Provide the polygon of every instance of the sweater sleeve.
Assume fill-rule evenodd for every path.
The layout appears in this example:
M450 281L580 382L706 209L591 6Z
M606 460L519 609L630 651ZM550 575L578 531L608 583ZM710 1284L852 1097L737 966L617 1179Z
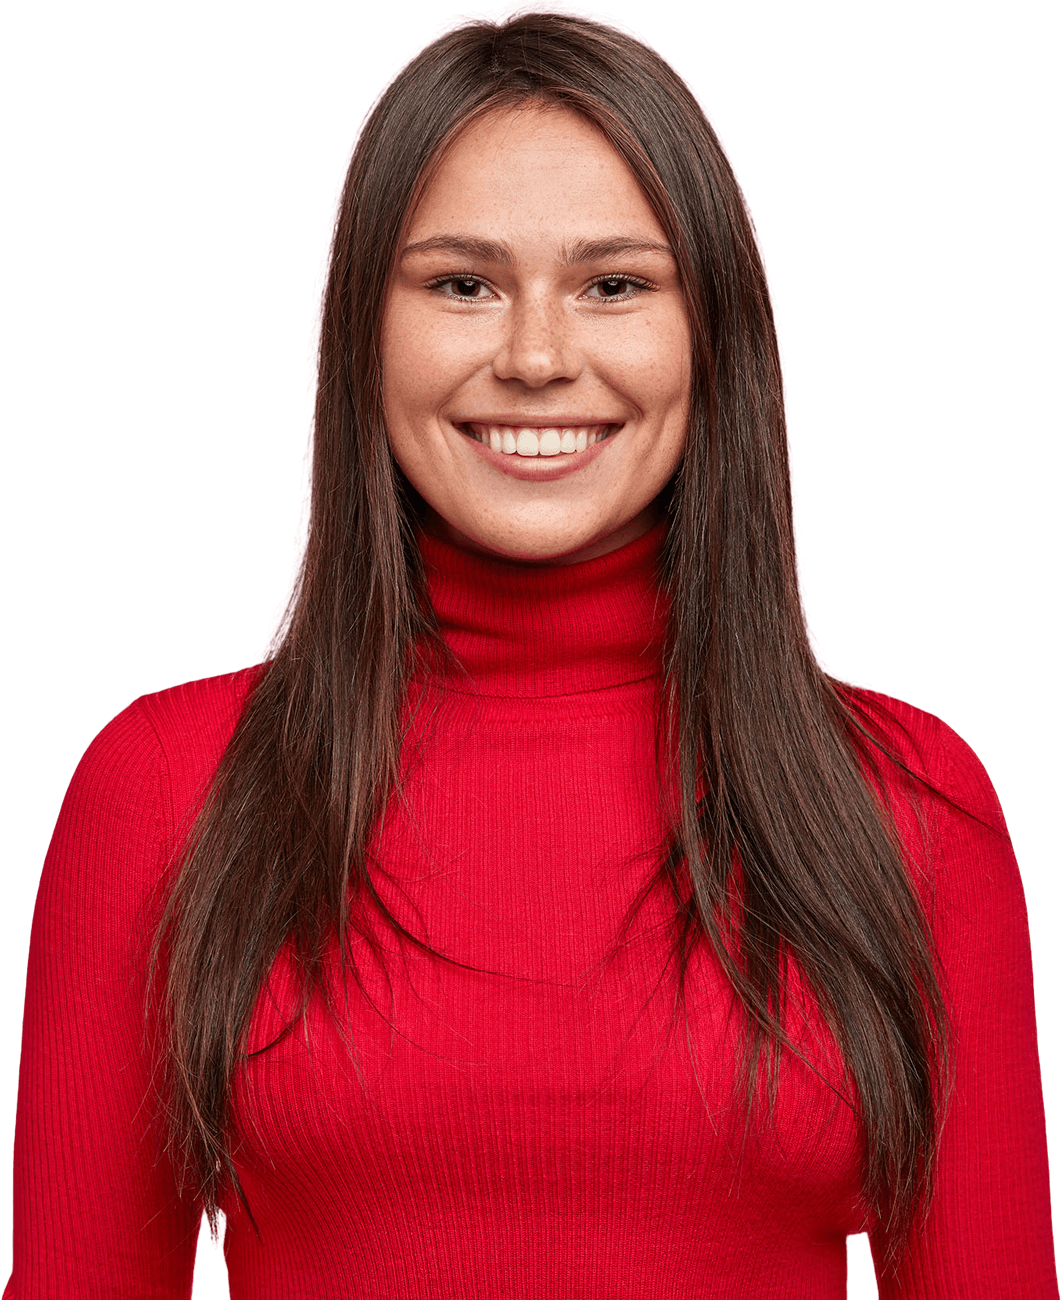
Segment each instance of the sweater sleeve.
M883 1269L883 1240L871 1234L882 1300L1049 1300L1058 1296L1052 1245L1045 1129L1036 1036L1027 913L1018 869L995 792L975 755L953 732L937 721L933 783L958 807L939 801L939 820L930 840L928 913L937 946L944 993L951 1015L953 1088L942 1132L935 1194L926 1224L914 1235L897 1275Z
M179 1198L157 1124L143 1023L145 957L156 891L171 835L166 763L160 742L142 710L134 704L104 729L82 759L64 801L39 885L30 946L14 1154L14 1255L4 1299L116 1297L173 1299L190 1296L200 1211L198 1205Z

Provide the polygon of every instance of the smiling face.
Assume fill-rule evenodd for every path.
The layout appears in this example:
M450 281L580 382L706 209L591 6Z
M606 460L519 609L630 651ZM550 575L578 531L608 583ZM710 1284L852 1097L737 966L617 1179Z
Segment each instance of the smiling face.
M605 553L646 532L656 518L655 502L680 461L688 416L691 343L677 267L660 224L628 166L595 126L570 110L533 105L494 113L469 126L444 154L403 235L384 313L382 343L383 391L389 441L396 460L429 509L428 527L460 545L518 560L571 562Z

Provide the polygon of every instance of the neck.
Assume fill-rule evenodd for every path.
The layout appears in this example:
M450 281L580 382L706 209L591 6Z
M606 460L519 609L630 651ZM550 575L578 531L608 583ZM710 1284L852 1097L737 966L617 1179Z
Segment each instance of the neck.
M523 696L557 696L612 687L660 674L666 625L666 600L658 582L666 524L661 521L635 539L593 558L562 564L533 564L462 549L445 540L426 534L421 540L430 597L442 635L458 667L446 675L446 685L490 695Z

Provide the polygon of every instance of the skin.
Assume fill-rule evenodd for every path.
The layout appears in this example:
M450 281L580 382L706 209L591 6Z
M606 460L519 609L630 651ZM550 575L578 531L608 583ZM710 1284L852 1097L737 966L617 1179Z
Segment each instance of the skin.
M445 153L404 230L384 312L382 339L383 391L390 444L395 459L428 506L427 528L465 548L519 561L569 563L605 554L646 532L658 517L657 498L679 464L687 426L692 346L677 266L653 210L626 163L595 126L570 110L533 105L491 114L466 128ZM470 432L490 424L533 427L606 425L609 436L586 452L527 461L486 451Z

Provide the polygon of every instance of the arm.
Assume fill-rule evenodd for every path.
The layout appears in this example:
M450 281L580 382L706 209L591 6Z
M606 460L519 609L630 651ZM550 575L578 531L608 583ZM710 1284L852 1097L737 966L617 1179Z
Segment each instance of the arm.
M4 1300L33 1297L188 1298L200 1215L197 1204L179 1200L157 1120L143 1025L144 958L155 913L152 903L172 834L165 755L145 715L134 704L106 728L86 752L67 793L44 867L36 903L30 949L15 1142L14 1261Z
M925 1229L915 1234L897 1276L882 1270L882 1240L871 1235L882 1300L1049 1300L1058 1296L1052 1249L1045 1129L1036 1038L1027 916L1021 882L998 801L982 766L962 740L938 723L935 781L939 789L974 816L943 805L930 835L929 872L934 881L926 906L938 948L943 989L952 1017L953 1089L942 1135L935 1196Z

